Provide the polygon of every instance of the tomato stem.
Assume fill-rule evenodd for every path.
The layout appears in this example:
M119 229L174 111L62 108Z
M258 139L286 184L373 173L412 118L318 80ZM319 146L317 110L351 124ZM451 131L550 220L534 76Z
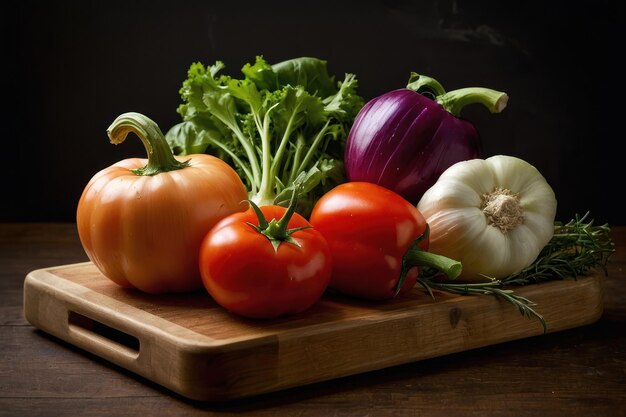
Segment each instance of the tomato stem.
M288 224L292 217L295 212L297 201L297 186L295 186L291 197L289 205L286 211L278 223L278 227L277 232L278 236L282 238L287 236L288 229Z
M462 273L462 264L458 261L439 255L422 250L419 246L420 242L428 237L429 233L429 228L427 224L425 232L417 238L409 247L405 253L402 260L402 270L401 275L395 290L395 295L399 294L409 270L414 267L430 267L443 273L447 276L449 280L454 280Z
M175 159L167 142L163 134L157 124L145 115L139 113L129 112L121 115L116 118L107 130L110 142L116 145L124 142L128 134L132 132L136 134L142 142L146 150L148 163L143 167L132 171L137 175L152 176L161 173L181 169L189 165L187 161L181 162Z
M450 258L432 253L417 248L408 250L403 259L412 267L415 266L430 267L442 272L451 280L456 279L460 274L462 270L462 265L460 262Z
M292 234L298 231L310 228L312 226L305 226L288 229L289 222L295 212L295 208L297 204L297 187L294 188L289 206L283 215L280 220L273 219L269 222L257 204L250 200L248 201L255 213L259 222L259 226L249 223L248 224L258 232L266 236L273 246L276 252L280 244L284 242L292 244L298 247L302 247L296 240L291 237Z

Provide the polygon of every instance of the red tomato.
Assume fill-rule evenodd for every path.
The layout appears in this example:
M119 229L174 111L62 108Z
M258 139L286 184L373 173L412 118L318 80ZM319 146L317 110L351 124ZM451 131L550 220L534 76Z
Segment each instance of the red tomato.
M377 300L392 298L395 294L403 266L403 257L414 241L423 236L427 226L426 221L417 208L394 192L375 184L363 182L352 182L339 185L323 196L314 207L310 219L311 224L326 238L333 256L333 272L329 286L345 294L361 298ZM419 270L416 266L408 270L400 294L409 290L415 285ZM427 251L429 242L427 236L418 245L420 250Z
M204 285L215 301L225 308L240 315L251 318L270 318L302 312L312 306L321 296L328 286L332 267L330 250L324 238L317 230L310 228L293 232L290 237L301 246L288 242L281 242L276 251L268 237L261 233L248 223L258 226L259 221L252 208L244 212L235 214L225 218L212 229L205 238L200 249L200 270ZM267 219L280 219L287 210L281 206L265 206L260 208ZM288 227L292 229L311 225L302 217L295 213L288 222Z

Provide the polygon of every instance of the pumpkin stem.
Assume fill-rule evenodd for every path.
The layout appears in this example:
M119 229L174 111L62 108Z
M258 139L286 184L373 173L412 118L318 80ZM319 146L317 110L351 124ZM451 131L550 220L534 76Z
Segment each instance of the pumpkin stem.
M137 175L141 175L152 176L161 173L181 169L189 166L188 161L182 162L175 159L169 146L163 134L158 126L153 120L142 114L133 112L129 112L121 115L116 118L106 131L111 143L116 145L122 143L130 132L135 133L142 142L146 150L148 163L143 167L132 171Z

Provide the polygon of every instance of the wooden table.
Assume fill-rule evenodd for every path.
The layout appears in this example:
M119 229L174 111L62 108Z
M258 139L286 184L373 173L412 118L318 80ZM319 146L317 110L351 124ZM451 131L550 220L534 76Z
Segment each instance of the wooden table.
M22 309L22 286L25 275L33 269L88 260L81 247L73 224L0 224L0 411L0 416L72 416L91 415L114 416L246 415L259 416L485 416L626 416L626 227L613 227L613 234L617 249L609 264L609 275L606 279L605 311L602 318L593 325L474 350L228 403L210 404L189 401L107 362L35 329L24 320Z

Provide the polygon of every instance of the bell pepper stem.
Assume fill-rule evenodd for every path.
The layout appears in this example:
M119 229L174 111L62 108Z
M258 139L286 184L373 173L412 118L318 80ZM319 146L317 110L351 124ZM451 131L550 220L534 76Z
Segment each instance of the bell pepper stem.
M160 173L181 169L189 165L187 161L181 162L175 159L169 146L162 132L158 126L154 121L142 114L133 112L129 112L121 115L116 118L106 131L111 143L116 145L124 142L128 134L132 132L136 134L142 142L146 150L148 163L143 167L132 171L137 175L148 176L156 175Z

